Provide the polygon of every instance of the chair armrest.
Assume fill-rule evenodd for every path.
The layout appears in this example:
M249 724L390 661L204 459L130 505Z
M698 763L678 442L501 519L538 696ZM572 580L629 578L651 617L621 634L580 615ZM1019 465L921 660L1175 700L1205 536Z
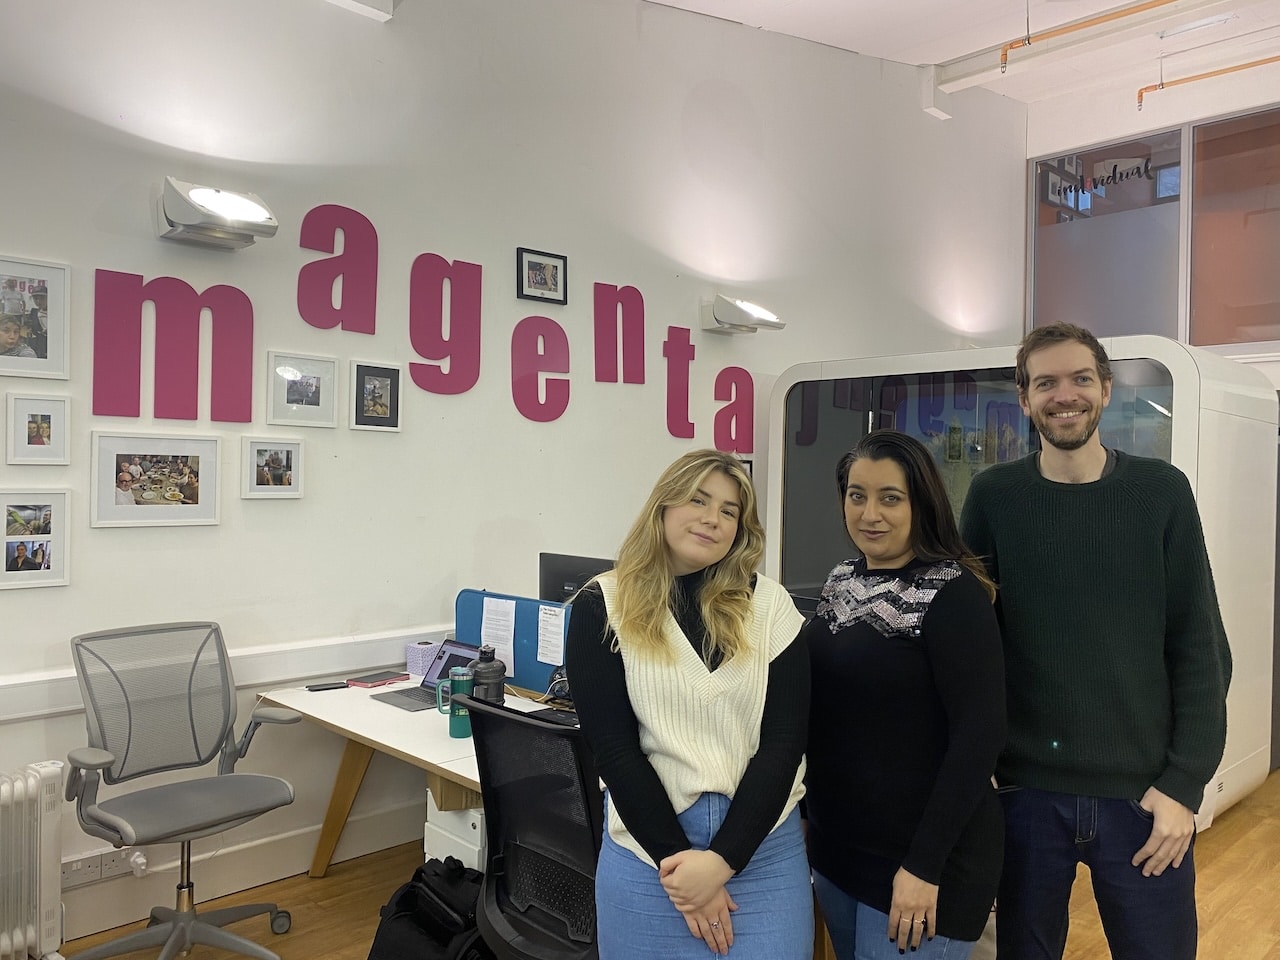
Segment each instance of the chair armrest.
M112 753L101 749L89 747L80 747L70 751L67 758L71 768L65 788L65 799L70 802L75 801L80 795L84 779L83 771L87 770L96 771L108 768L113 765L116 759Z
M254 709L250 717L251 725L262 723L289 724L299 722L303 716L297 711L289 708L260 706Z
M250 715L250 719L239 742L234 742L229 735L222 749L219 764L219 776L233 771L237 761L247 755L252 740L258 728L264 723L279 724L292 724L300 721L302 717L298 711L281 707L257 706Z

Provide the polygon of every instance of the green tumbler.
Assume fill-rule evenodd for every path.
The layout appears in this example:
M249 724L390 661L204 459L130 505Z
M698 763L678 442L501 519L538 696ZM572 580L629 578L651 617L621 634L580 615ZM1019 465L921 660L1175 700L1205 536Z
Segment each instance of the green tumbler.
M449 669L449 679L438 684L437 689L437 710L441 713L449 713L449 735L453 738L465 738L471 736L471 728L469 710L460 703L455 702L453 698L456 694L471 696L474 690L475 676L471 668L467 666L456 666Z

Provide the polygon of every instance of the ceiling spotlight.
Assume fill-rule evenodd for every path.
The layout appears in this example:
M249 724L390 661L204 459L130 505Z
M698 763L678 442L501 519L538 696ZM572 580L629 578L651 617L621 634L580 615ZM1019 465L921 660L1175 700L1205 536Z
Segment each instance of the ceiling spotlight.
M278 222L262 199L256 195L194 184L167 176L155 208L157 233L159 237L231 250L249 246L259 237L272 237L277 232Z
M759 329L783 329L786 324L770 311L756 304L747 301L716 295L713 301L704 301L701 310L702 330L723 334L755 333Z

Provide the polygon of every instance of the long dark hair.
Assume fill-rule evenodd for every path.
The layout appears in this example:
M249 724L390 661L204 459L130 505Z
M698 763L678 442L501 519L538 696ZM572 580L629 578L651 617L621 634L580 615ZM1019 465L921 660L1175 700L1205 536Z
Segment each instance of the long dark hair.
M977 577L994 601L996 588L981 561L970 551L961 538L944 484L934 459L921 442L908 435L894 430L882 429L870 432L840 459L837 469L837 479L842 515L850 467L859 460L891 460L901 467L906 477L912 518L911 549L917 557L928 562L943 560L956 560Z

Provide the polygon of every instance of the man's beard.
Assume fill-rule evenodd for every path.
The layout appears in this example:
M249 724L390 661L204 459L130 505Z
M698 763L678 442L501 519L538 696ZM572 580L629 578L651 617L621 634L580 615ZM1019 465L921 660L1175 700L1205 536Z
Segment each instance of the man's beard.
M1083 414L1084 425L1082 430L1079 426L1079 418L1063 424L1048 413L1039 413L1033 417L1034 424L1044 441L1057 449L1070 452L1079 449L1088 443L1096 431L1100 422L1102 411L1100 407L1090 409Z

